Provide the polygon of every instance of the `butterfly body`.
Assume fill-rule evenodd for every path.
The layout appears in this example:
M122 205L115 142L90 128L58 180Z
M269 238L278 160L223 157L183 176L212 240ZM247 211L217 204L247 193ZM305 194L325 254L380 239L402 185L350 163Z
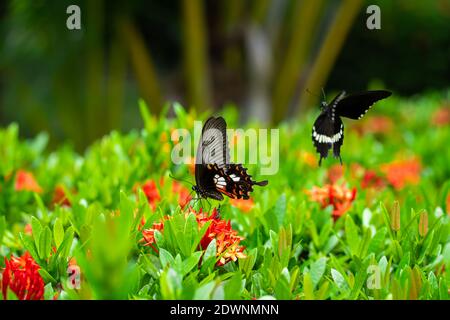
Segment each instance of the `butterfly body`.
M252 180L251 176L247 174L247 169L240 164L229 163L229 152L226 131L226 121L221 117L215 118L211 116L206 122L202 130L201 138L198 146L195 167L195 176L196 184L192 187L200 198L211 198L220 201L224 199L223 195L233 198L240 199L249 199L249 194L253 189L253 185L257 185L262 186L267 185L267 181L256 182Z
M330 149L333 149L333 153L334 157L339 158L342 165L342 159L340 153L340 149L343 143L344 137L344 125L340 117L345 117L356 120L362 118L365 114L376 101L386 98L391 95L391 92L383 90L377 90L373 91L367 91L346 96L345 90L341 92L328 104L322 101L322 111L314 123L312 130L312 140L315 147L320 156L319 167L323 158L327 158Z

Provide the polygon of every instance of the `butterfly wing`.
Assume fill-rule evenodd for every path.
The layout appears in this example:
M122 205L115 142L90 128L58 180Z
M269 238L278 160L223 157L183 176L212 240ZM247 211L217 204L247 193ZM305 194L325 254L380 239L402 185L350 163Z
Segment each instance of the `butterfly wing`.
M240 199L241 198L245 199L249 199L249 195L253 190L253 185L264 186L268 184L267 180L257 182L253 180L251 176L247 173L247 169L240 164L228 164L225 169L225 176L218 176L217 190L231 198L236 199Z
M266 181L256 182L252 180L250 175L247 174L246 169L240 164L233 164L229 163L230 156L229 154L228 141L226 133L226 121L221 117L215 118L211 116L206 122L203 128L202 133L197 152L197 158L195 168L196 183L201 195L218 200L223 200L223 195L233 198L241 199L239 198L249 199L249 194L253 189L253 185L265 186L268 182Z
M218 174L225 175L218 170L222 170L229 161L229 152L226 131L226 121L221 117L210 117L205 123L203 127L201 137L197 149L195 169L195 175L196 185L201 192L202 195L208 197L218 200L223 200L223 196L217 189L213 178Z
M319 165L320 165L322 158L327 158L329 150L333 147L333 152L336 157L340 157L340 148L343 143L344 133L344 127L342 122L340 118L336 117L334 121L333 121L328 113L324 112L317 118L313 126L312 133L312 140L315 147L320 156Z
M226 132L227 126L223 117L211 117L206 121L202 131L201 139L198 146L196 159L196 163L201 164L217 164L221 168L228 164L230 159L230 153L228 145L227 133Z
M334 104L330 103L334 107L336 115L353 119L361 119L374 103L385 98L389 97L392 93L388 91L384 90L376 90L374 91L367 91L353 94L345 97L341 99Z

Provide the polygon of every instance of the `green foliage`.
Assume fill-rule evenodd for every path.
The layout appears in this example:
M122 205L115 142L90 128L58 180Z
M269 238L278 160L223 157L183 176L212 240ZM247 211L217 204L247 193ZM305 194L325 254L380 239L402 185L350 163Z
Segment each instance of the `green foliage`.
M175 108L175 118L161 117L149 113L142 101L141 106L145 129L124 134L115 131L93 144L82 157L67 146L47 153L43 135L29 141L20 141L16 124L0 130L0 257L0 267L5 266L3 257L20 256L27 250L40 267L39 271L45 283L44 299L151 299L448 299L450 256L450 227L448 211L450 155L446 146L450 138L449 127L424 124L440 106L440 97L432 95L411 101L392 98L374 110L371 116L376 117L379 108L397 124L386 133L360 135L357 130L360 124L348 124L342 152L346 169L338 184L345 183L357 189L356 198L342 217L335 217L331 206L322 209L304 191L328 183L328 168L334 160L328 158L320 169L304 155L314 155L309 128L314 115L308 116L308 122L280 125L280 160L278 174L269 177L269 186L253 190L251 209L246 212L227 198L220 206L220 218L228 221L242 240L246 257L221 265L220 238L210 239L204 247L203 239L210 236L210 220L200 227L194 213L178 206L178 192L173 191L169 172L181 179L193 180L188 165L171 163L170 154L173 144L169 136L175 128L193 129L194 113L185 111L179 104ZM403 153L419 158L422 167L418 184L406 184L401 188L393 188L380 168ZM362 188L363 177L351 164L371 169L384 179L385 186L380 189ZM43 192L17 190L15 178L19 170L31 171ZM154 229L152 245L144 245L142 230L163 222L165 228ZM80 288L72 287L68 267L76 264L81 272ZM148 204L150 195L140 187L148 180L155 182L158 196ZM71 205L53 202L55 188L61 185ZM237 127L235 112L232 108L224 112L230 128ZM258 179L259 166L249 165L249 172ZM196 203L194 210L209 209L207 204ZM8 292L8 298L15 298L14 293Z

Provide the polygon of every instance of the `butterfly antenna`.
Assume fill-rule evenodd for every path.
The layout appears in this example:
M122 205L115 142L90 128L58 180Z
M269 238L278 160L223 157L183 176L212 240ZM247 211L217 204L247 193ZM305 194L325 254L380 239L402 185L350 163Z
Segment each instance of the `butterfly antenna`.
M326 97L325 92L323 87L321 88L324 100L325 101L326 101Z
M170 177L175 180L180 181L186 182L193 186L195 185L191 182L187 180L179 178L174 177L172 174L169 174L169 178Z

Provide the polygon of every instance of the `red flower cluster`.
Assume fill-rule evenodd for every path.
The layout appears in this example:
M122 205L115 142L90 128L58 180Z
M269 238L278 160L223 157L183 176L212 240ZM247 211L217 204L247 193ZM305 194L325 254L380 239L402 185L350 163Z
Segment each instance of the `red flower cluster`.
M396 190L400 190L407 184L418 184L420 180L421 165L419 160L413 159L407 160L401 160L392 162L381 166L381 170L385 173L388 181Z
M71 202L70 201L65 193L64 189L62 186L58 185L57 187L56 185L51 203L53 205L57 204L61 206L65 206L69 207L71 206Z
M226 221L218 218L218 214L215 208L210 216L201 210L197 212L190 208L186 214L193 213L196 217L199 229L201 229L206 223L211 222L208 228L200 242L200 249L205 250L214 238L216 242L217 257L220 258L217 264L219 265L223 265L230 261L235 261L239 258L246 258L245 254L243 253L244 247L239 245L243 238L237 235L237 231L232 229L230 221ZM154 234L156 230L163 232L165 221L170 219L170 216L165 216L162 222L158 222L153 224L152 228L148 229L142 231L143 237L142 241L144 245L152 247L157 252L156 248L153 245L155 242Z
M393 122L392 119L386 116L373 116L368 118L364 121L360 123L359 122L353 127L360 135L371 134L385 134L392 130L393 126Z
M310 190L305 191L310 197L310 199L319 203L320 203L321 207L325 208L330 205L333 206L333 211L332 215L335 220L344 214L350 207L356 197L356 187L350 190L344 185L341 186L328 184L323 187L319 187L315 186Z
M37 182L32 173L24 170L20 170L16 172L15 189L17 191L28 191L40 193L43 191L41 187Z
M161 198L158 189L154 180L149 180L144 183L144 184L140 186L136 186L134 189L137 190L137 187L141 187L143 191L146 196L149 203L153 211L154 209L155 211L157 203L161 200Z
M7 299L7 289L9 288L21 300L39 300L43 298L44 290L44 282L38 271L40 267L34 260L27 251L22 257L16 257L12 256L8 261L5 257L5 269L2 275L2 292L4 299Z
M361 187L364 189L370 189L370 188L378 190L382 189L386 186L385 180L374 171L372 170L366 170L362 179L361 183Z
M141 188L146 196L149 203L153 211L155 210L157 205L161 199L161 197L157 186L154 180L147 180L144 184L140 185L138 184L133 188L136 193L138 188ZM174 194L178 194L178 203L182 208L188 204L191 199L190 195L189 190L179 183L175 181L172 181L172 191ZM164 186L164 180L161 179L160 186Z

